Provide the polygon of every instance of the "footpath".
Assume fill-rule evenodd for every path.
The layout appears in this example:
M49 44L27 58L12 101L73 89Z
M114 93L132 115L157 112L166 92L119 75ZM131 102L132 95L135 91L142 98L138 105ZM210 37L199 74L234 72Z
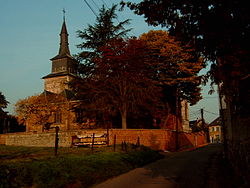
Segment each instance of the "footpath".
M222 153L222 145L218 144L211 144L206 146L189 151L185 151L172 153L166 153L164 158L153 163L147 165L140 168L137 168L129 172L108 180L98 185L94 186L94 188L234 188L239 187L232 183L232 174L227 164L223 162Z

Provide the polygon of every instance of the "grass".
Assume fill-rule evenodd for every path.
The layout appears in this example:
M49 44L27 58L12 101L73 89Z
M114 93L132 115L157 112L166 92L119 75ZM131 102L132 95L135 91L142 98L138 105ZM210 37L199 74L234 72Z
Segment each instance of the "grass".
M134 149L129 148L127 152L122 151L120 146L117 147L116 152L113 152L113 147L109 147L95 148L93 154L89 148L59 148L57 157L54 156L54 149L52 148L15 147L5 146L0 146L0 188L17 187L35 187L40 188L47 187L59 188L76 187L88 187L101 182L109 178L126 172L130 170L161 158L161 155L157 152L145 147Z

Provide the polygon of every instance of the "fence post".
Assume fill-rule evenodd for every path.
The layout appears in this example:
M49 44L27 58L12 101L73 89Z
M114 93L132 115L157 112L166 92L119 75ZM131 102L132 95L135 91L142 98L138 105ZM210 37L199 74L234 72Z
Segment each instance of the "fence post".
M59 135L58 136L59 131L59 127L57 126L54 128L56 129L55 142L55 156L57 156L58 149Z
M122 151L124 151L124 141L122 141L121 148L122 146Z
M107 125L107 141L106 139L107 143L107 146L109 146L109 125Z
M137 145L136 143L137 147L140 147L140 137L138 135L137 141Z
M114 135L114 151L115 153L116 145L116 135Z
M125 151L127 154L127 144L124 140Z
M91 148L93 154L94 143L95 133L93 133L92 138L92 147Z

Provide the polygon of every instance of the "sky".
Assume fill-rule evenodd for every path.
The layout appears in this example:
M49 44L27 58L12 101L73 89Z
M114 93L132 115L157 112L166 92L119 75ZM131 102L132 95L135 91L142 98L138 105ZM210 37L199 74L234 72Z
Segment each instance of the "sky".
M87 1L97 15L98 9L103 5L108 8L113 4L118 4L120 0L31 0L0 0L0 90L5 96L10 103L5 110L14 115L14 105L19 100L43 92L43 82L42 77L50 73L51 69L51 58L58 54L59 46L59 35L63 19L63 14L62 10L66 9L66 22L69 35L69 45L71 54L77 54L81 50L76 48L77 44L81 43L81 39L77 38L76 31L85 29L89 24L95 24L95 15L87 5ZM203 108L204 112L205 121L209 123L218 117L218 94L208 95L209 86L205 86L202 91L203 99L197 104L190 108L190 121L200 117L200 109ZM119 22L127 19L131 19L131 23L127 28L133 28L131 35L138 36L153 29L157 30L161 29L165 30L165 28L148 26L144 21L143 17L135 15L128 8L121 12L117 12ZM131 0L138 3L141 0ZM208 69L200 71L203 73Z

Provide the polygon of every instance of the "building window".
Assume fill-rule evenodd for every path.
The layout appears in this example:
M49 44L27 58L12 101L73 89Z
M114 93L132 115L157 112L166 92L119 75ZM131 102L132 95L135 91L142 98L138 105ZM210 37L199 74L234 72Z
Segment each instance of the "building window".
M75 116L76 114L76 122L78 123L82 123L83 121L83 111L80 109L77 110Z
M62 122L62 119L61 112L55 112L54 115L54 123L58 123L58 124Z

